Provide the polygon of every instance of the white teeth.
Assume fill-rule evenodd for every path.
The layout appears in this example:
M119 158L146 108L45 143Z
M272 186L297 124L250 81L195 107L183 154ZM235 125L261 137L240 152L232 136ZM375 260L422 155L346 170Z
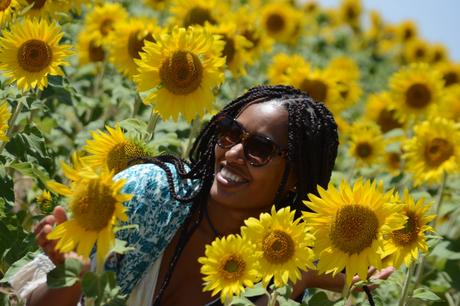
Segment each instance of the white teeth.
M226 179L233 182L240 183L245 181L243 178L231 172L226 168L222 168L221 173L222 176Z

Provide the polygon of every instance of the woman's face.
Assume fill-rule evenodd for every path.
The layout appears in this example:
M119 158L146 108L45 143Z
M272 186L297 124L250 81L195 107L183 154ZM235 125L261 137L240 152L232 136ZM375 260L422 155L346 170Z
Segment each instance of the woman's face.
M230 148L225 149L215 145L215 176L210 192L211 201L235 209L259 210L271 207L282 178L287 160L283 156L274 155L267 164L259 167L252 166L245 158L243 144L239 143ZM267 102L250 105L235 118L244 128L248 133L255 133L268 137L281 147L281 149L286 149L288 144L288 111L280 105L273 103ZM285 189L288 190L294 186L292 170Z

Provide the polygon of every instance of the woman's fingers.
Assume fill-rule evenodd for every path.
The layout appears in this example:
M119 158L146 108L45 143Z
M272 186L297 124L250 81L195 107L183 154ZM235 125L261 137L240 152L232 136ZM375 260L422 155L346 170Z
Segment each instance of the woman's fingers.
M53 214L55 218L57 224L60 224L66 221L67 221L67 215L63 207L61 206L56 206L53 211Z

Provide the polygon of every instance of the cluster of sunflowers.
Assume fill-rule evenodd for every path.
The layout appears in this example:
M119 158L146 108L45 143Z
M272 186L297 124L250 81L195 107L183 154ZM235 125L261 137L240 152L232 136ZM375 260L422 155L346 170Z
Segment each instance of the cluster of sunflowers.
M344 0L335 8L321 7L320 1L256 0L146 0L142 1L62 0L0 0L0 165L0 182L8 187L0 190L0 204L15 210L25 210L31 216L50 212L60 200L56 194L67 195L72 219L60 225L50 237L60 240L58 246L64 252L75 249L86 258L96 242L100 266L113 245L116 220L127 220L122 203L131 197L120 192L124 181L113 182L113 175L127 168L132 158L152 156L165 151L186 156L201 124L215 111L247 88L263 83L292 85L308 93L319 103L325 103L336 118L342 143L332 181L334 185L305 201L313 213L304 213L302 222L286 209L248 220L240 235L215 240L201 260L206 290L220 291L224 302L261 279L266 286L273 277L277 288L300 278L299 269L317 269L321 273L338 273L346 268L346 284L350 285L355 274L366 280L367 267L406 266L407 274L402 301L425 281L435 285L436 293L453 305L460 300L459 288L452 289L450 274L425 275L423 271L429 267L429 273L443 269L456 255L454 246L460 235L458 216L460 153L460 64L451 61L444 45L429 43L421 38L413 21L389 24L377 11L367 11L359 0ZM440 235L429 245L439 253L442 245L447 258L426 260L418 251L429 252L425 232L433 230ZM17 177L32 177L32 188L25 187L25 195L20 196L21 184ZM381 186L365 179L380 179L395 189L386 193ZM25 253L19 253L1 266L0 275ZM423 199L437 195L433 212ZM65 176L70 184L65 185L49 179ZM453 244L439 244L440 236ZM30 224L24 222L24 231L31 232ZM363 26L365 16L370 20L368 28ZM65 163L72 155L72 166Z

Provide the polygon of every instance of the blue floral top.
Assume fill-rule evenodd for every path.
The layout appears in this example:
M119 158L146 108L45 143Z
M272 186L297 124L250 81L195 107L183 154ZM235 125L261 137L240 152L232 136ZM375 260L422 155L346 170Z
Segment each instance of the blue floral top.
M117 238L126 241L129 246L136 248L123 256L112 255L106 262L106 268L116 272L118 282L124 294L129 294L136 284L140 281L150 265L159 257L169 244L176 232L183 223L190 210L190 205L178 201L173 198L169 190L165 171L156 165L152 164L139 164L131 167L117 174L113 180L126 179L122 192L129 194L133 194L133 198L125 203L129 219L126 225L133 224L138 225L138 229L132 229L122 230L117 233ZM199 180L182 180L178 175L173 165L167 164L171 170L177 194L182 197L191 194L198 189Z

